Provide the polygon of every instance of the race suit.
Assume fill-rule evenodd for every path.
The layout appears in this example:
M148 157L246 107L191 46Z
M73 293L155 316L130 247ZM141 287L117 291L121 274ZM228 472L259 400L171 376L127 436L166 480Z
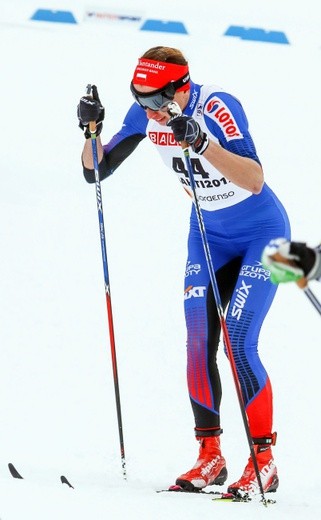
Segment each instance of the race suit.
M216 278L223 308L227 309L226 322L252 437L266 437L272 434L273 397L269 377L258 355L258 337L263 322L275 295L276 287L270 281L270 274L262 265L260 260L263 247L272 239L280 236L290 239L290 227L286 211L271 189L265 183L260 194L255 194L232 183L226 178L201 155L194 154L190 147L190 156L195 178L197 198L201 210ZM221 427L220 421L221 383L216 358L220 337L220 324L194 204L192 204L185 281L184 300L187 331L187 377L189 394L195 419L196 434L207 435ZM247 119L241 104L235 97L216 86L202 86L191 82L189 102L182 113L194 118L211 140L232 153L252 159L260 164L253 141L249 132ZM107 178L129 156L143 138L148 137L157 149L166 165L173 171L188 194L192 194L188 174L180 145L175 140L170 127L160 125L153 119L148 120L144 109L134 102L128 112L121 129L104 148L104 157L99 166L100 179ZM84 174L87 182L95 182L94 171L84 168Z

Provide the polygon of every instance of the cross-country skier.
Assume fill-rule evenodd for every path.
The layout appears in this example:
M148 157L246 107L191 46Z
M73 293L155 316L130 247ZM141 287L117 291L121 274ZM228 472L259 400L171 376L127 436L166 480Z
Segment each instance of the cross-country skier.
M275 295L276 287L269 279L269 272L261 264L261 253L268 241L277 235L290 239L290 227L286 211L272 190L265 184L262 167L249 131L247 118L239 100L218 86L196 84L190 79L188 62L178 49L159 46L148 50L139 58L130 87L135 100L125 116L121 129L107 144L102 145L99 136L97 140L100 180L110 176L146 136L159 152L166 166L174 172L185 191L191 195L188 175L179 142L188 142L197 188L198 202L201 208L223 306L227 311L226 319L257 461L264 491L275 491L278 486L278 476L271 449L276 437L272 428L273 399L270 380L258 354L258 337L263 322ZM222 432L220 416L221 382L216 359L220 336L220 324L211 284L194 205L192 204L188 242L188 255L185 274L185 314L187 330L187 375L189 395L195 420L195 434L200 446L198 459L193 468L177 477L176 483L188 492L213 484L223 484L227 478L226 462L221 452L220 437ZM96 120L98 136L103 126L104 110L98 95L97 88L93 86L93 98L86 96L81 98L78 107L79 126L84 130L85 142L82 158L85 179L90 183L95 182L90 134L88 123ZM259 491L251 456L240 479L228 486L230 492L241 490L247 492ZM166 105L174 100L180 107L183 115L171 118Z
M262 255L262 261L265 267L271 271L271 280L274 284L288 282L297 282L305 278L306 281L313 280L321 280L321 245L314 248L310 247L305 243L290 241L284 238L278 238L270 241L268 245L264 248Z

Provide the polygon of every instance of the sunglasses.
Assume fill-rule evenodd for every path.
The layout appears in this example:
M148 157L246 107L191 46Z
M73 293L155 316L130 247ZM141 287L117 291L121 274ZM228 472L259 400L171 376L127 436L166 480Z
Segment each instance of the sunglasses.
M158 111L165 105L169 102L173 100L176 90L174 83L175 82L171 82L159 89L147 93L143 93L136 90L132 82L131 81L130 89L133 96L136 102L145 110L148 108L154 111Z
M132 81L130 85L130 89L133 96L136 102L145 110L148 108L154 111L158 111L166 104L174 99L175 92L189 81L189 72L186 75L176 81L172 81L167 84L161 88L147 93L143 93L135 89Z

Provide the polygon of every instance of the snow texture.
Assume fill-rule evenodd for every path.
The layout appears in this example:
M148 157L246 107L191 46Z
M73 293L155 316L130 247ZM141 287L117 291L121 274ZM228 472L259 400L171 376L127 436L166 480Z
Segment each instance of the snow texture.
M145 140L134 153L102 187L128 478L122 476L99 236L95 188L84 181L80 161L83 139L76 117L76 106L88 83L96 84L107 111L102 138L105 142L118 130L131 99L129 84L138 56L154 44L179 47L188 58L195 82L220 84L242 99L267 180L289 212L294 237L314 245L320 241L320 122L321 118L320 21L318 1L203 0L196 5L180 0L136 0L88 2L14 0L2 3L0 17L2 129L0 195L1 248L0 265L1 308L0 419L0 520L102 519L159 520L209 520L227 515L229 519L315 520L320 517L321 503L318 472L321 462L318 437L321 430L320 397L320 317L303 293L294 285L281 286L261 332L260 353L272 380L278 443L274 450L280 481L276 504L265 509L260 503L220 505L204 495L156 494L194 464L198 449L193 434L193 420L186 387L185 333L182 294L190 202L170 171L165 169L152 145ZM229 483L239 477L247 461L248 448L229 365L220 348L220 364L224 390L222 408L222 447L228 463ZM105 12L134 13L138 18L182 21L189 34L141 31L139 21L85 21L84 12L94 8ZM231 24L285 32L291 44L284 45L243 40L222 35ZM73 11L78 24L49 23L29 20L38 7ZM14 480L8 472L7 462L13 462L26 479ZM60 483L62 473L74 484L74 490ZM313 281L311 288L320 299L321 286Z

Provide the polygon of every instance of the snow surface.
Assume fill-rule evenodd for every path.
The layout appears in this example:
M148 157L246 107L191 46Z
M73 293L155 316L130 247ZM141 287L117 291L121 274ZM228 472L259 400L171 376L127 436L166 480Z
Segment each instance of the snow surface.
M294 238L315 244L320 241L320 32L319 0L220 1L204 0L196 5L181 1L99 1L95 2L41 0L41 5L31 0L2 1L0 19L1 69L1 119L2 123L0 211L1 233L0 279L1 294L0 433L0 520L77 519L188 520L222 518L320 519L321 501L319 480L321 415L320 410L320 317L302 292L294 284L281 287L262 330L260 351L273 383L275 398L275 425L279 438L274 451L281 481L276 504L265 509L260 503L221 505L202 495L156 494L195 462L198 448L193 435L193 422L185 380L185 329L181 299L190 203L174 176L165 170L152 145L144 141L112 178L102 184L128 479L122 476L100 249L95 189L84 181L80 161L83 138L77 126L76 106L88 82L97 84L107 112L103 136L106 142L118 128L131 100L128 86L138 55L157 44L179 47L188 56L194 81L218 83L236 94L243 102L269 185L276 191L289 212ZM248 448L228 363L221 350L223 451L228 463L229 482L239 478L248 457ZM94 7L141 14L145 18L180 20L185 23L190 35L139 31L135 23L84 23L84 9ZM250 42L222 36L229 25L241 25L285 31L291 45ZM28 21L31 14L38 8L71 9L81 23L72 26ZM7 462L13 462L26 479L14 480L8 473ZM74 484L74 491L59 482L62 473ZM310 287L321 299L321 286L314 282Z

